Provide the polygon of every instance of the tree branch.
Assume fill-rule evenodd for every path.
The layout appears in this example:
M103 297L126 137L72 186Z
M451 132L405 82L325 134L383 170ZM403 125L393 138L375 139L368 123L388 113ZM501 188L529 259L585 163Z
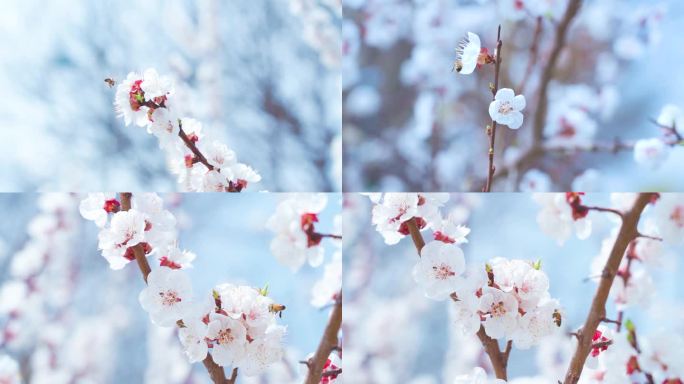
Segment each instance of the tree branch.
M178 120L179 130L178 135L193 154L194 156L193 162L199 162L206 166L210 170L214 170L214 166L208 163L206 158L197 147L194 141L191 140L184 131L182 126L182 122L180 119Z
M414 217L409 220L406 223L415 246L419 257L421 256L421 252L423 247L425 246L425 242L417 226L416 221Z
M508 359L512 345L512 341L508 341L505 352L501 352L498 342L487 335L482 324L477 334L477 335L490 359L495 374L498 379L507 380L507 365ZM406 222L408 227L413 241L418 253L419 257L424 246L425 246L425 242L415 222L415 218L412 218Z
M484 192L490 192L493 180L495 170L494 161L494 156L495 142L497 123L493 118L490 126L491 130L488 129L488 133L490 137L488 155L488 175L486 184L484 188ZM495 76L492 92L492 98L494 99L498 89L501 60L501 50L502 46L501 33L501 25L499 25L497 35L497 45L495 55Z
M212 381L216 384L235 384L237 376L237 368L234 369L232 374L231 379L226 379L225 373L223 368L214 362L210 354L207 354L207 357L202 361L207 370ZM147 278L151 271L150 267L141 244L138 244L133 247L134 254L139 268L142 273L145 283L147 283ZM132 193L128 192L123 192L119 194L121 202L121 211L127 211L131 209L131 203Z
M324 366L332 351L339 347L338 335L342 321L342 293L341 290L336 301L321 340L314 356L305 363L308 368L308 373L306 379L305 384L316 384L320 383L323 373Z
M477 335L490 359L495 375L498 379L507 380L507 364L508 354L503 353L500 351L498 342L487 335L483 326L481 325L480 329L478 330ZM508 353L510 350L507 345Z
M546 121L548 102L548 88L553 76L558 60L566 42L566 37L570 24L579 11L582 4L582 0L569 0L568 4L563 17L557 26L554 43L547 63L542 74L540 82L540 87L538 95L538 107L534 116L533 133L533 146L540 144L543 140L543 129Z
M637 226L643 210L652 198L652 193L640 193L632 208L622 216L622 223L617 237L603 271L599 284L584 325L578 332L578 344L567 371L564 384L576 384L579 380L586 360L592 348L592 338L599 324L605 317L605 306L611 287L628 246L638 235Z

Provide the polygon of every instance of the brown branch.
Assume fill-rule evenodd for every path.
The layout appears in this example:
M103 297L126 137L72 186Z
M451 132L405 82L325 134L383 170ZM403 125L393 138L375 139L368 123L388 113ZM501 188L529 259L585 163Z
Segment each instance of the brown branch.
M232 369L232 374L230 378L226 378L225 372L223 368L214 362L210 354L207 354L207 357L203 360L203 364L205 367L213 383L218 384L236 384L238 369L236 368Z
M492 118L491 126L487 130L489 135L488 166L488 173L487 180L483 192L490 192L493 180L494 172L495 172L494 159L495 140L496 134L497 122ZM498 90L500 72L502 43L501 36L501 25L499 25L497 35L497 45L495 55L495 77L493 87L491 88L493 101Z
M524 77L518 87L519 94L524 94L524 90L528 82L538 58L539 43L540 43L543 26L543 17L539 15L536 19L536 25L534 34L532 42L530 49L530 59L527 66Z
M584 325L578 332L578 339L577 348L572 358L565 377L564 384L576 384L579 380L586 360L592 348L592 338L599 324L606 316L606 310L605 305L612 285L621 262L629 244L638 236L637 226L643 210L653 197L651 193L640 193L632 208L622 216L622 222L616 239L603 271L599 284Z
M486 352L489 357L496 376L499 379L507 380L507 364L512 345L512 341L508 341L505 352L501 352L498 342L487 335L482 324L477 334ZM407 225L411 234L412 239L417 250L419 257L424 246L425 246L425 242L415 223L415 217L405 222Z
M405 222L409 230L412 239L417 251L419 257L421 256L421 252L423 247L425 246L425 242L416 223L415 217Z
M143 245L139 243L132 247L135 258L139 268L143 276L145 283L147 283L147 278L151 271L151 269L144 252ZM123 193L120 193L121 207L121 211L127 211L131 209L131 201L132 193L127 192Z
M507 380L507 361L508 355L500 351L498 342L487 335L483 326L481 325L480 329L478 330L477 335L490 359L495 375L498 379ZM507 346L508 352L510 351Z
M206 166L210 170L214 170L214 165L209 164L206 158L197 147L194 141L191 140L184 131L182 126L182 122L180 119L178 120L179 130L178 134L188 149L194 154L193 163L199 162Z
M543 141L543 131L545 124L547 114L548 102L548 88L553 77L557 62L564 47L566 42L566 37L570 24L577 14L582 4L582 0L569 0L568 4L563 17L557 26L554 43L547 63L541 76L540 85L538 96L538 107L535 113L533 128L533 146L537 145Z
M235 384L237 376L237 368L234 369L231 379L226 379L224 368L216 364L210 354L207 354L206 358L202 361L207 370L212 381L216 384ZM151 271L150 266L145 256L143 248L141 244L138 244L133 247L134 254L139 268L143 275L145 283L147 283L147 278ZM121 211L127 211L131 209L131 203L132 193L128 192L123 192L119 194L121 202Z
M312 358L305 362L308 368L308 373L306 379L305 384L316 384L320 383L323 373L324 366L332 351L339 347L338 335L342 321L342 292L340 292L332 311L329 320L317 349Z

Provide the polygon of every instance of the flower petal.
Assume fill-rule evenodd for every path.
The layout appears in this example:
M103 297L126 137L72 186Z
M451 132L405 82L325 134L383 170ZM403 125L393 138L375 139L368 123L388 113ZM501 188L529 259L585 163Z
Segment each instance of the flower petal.
M498 90L495 96L495 100L500 101L512 101L515 95L513 90L509 88L503 88Z
M509 113L509 121L505 124L507 125L512 129L519 129L523 122L523 114L517 111L512 111L514 112Z
M498 112L500 102L499 104L499 102L495 100L490 103L489 110L489 114L492 119L496 121L498 116L500 115Z
M526 100L524 95L518 95L514 97L512 101L512 105L515 110L519 111L523 110L526 106Z

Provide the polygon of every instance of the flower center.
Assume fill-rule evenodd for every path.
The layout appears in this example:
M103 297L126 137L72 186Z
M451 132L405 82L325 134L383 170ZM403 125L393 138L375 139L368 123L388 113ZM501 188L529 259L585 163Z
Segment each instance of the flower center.
M126 246L129 241L134 237L137 232L136 230L132 229L129 228L126 232L123 240L120 244L120 246Z
M507 311L502 300L498 302L494 303L491 306L491 313L493 317L499 317L504 316L507 312Z
M170 290L163 292L159 292L162 301L162 305L167 306L172 306L177 303L182 301L177 292L172 290Z
M563 116L560 120L560 124L561 128L559 132L559 136L569 138L573 137L576 135L577 131L574 125L564 117Z
M508 103L506 100L506 102L502 102L499 106L499 110L498 110L500 114L504 114L505 115L513 111L513 108L509 101Z
M433 266L434 273L436 278L440 280L445 280L452 276L455 276L455 273L450 266L443 263L438 266Z
M670 220L672 220L678 228L684 228L684 206L677 206L671 214L670 216Z
M408 211L408 207L404 206L400 206L399 209L399 214L394 217L390 218L389 223L394 223L400 220L403 215Z
M219 344L227 344L231 343L234 339L234 337L232 334L232 330L230 329L223 329L218 332L217 340Z

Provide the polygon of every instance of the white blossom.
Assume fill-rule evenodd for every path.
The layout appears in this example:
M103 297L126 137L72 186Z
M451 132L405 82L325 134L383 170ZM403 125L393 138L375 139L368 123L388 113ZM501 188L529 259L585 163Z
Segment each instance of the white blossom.
M176 321L182 319L187 312L191 308L192 298L192 289L190 279L184 272L167 268L159 268L154 270L148 275L147 280L148 286L140 293L139 298L140 303L144 310L148 312L153 323L162 326L174 326Z
M465 269L465 259L462 250L457 246L437 241L430 241L423 248L421 252L421 257L413 269L413 278L424 290L427 297L437 300L442 300L448 297L458 286L461 276Z
M471 74L475 69L478 63L481 50L481 44L479 36L473 32L468 32L466 37L459 43L459 46L456 50L456 58L454 66L457 72L464 74Z
M241 322L228 316L211 312L209 317L210 321L208 325L207 337L212 340L214 345L211 353L214 360L219 366L231 366L245 358L247 340L246 335L246 330Z
M523 114L520 112L526 107L526 101L524 95L518 95L516 96L513 90L509 88L503 88L498 90L493 101L490 103L489 110L489 114L492 119L499 124L506 125L512 129L519 129L523 122Z
M483 287L480 302L480 311L486 316L483 325L488 336L495 339L505 338L509 340L517 326L518 308L518 303L514 295L491 287Z
M642 139L637 141L634 146L634 160L639 164L655 168L662 164L668 157L669 153L669 148L660 138L653 138L649 139Z
M656 202L653 217L654 221L658 228L658 230L664 241L674 244L681 244L684 240L684 197L679 194L662 194L659 200Z
M591 233L591 221L586 217L578 219L574 219L572 209L566 198L565 194L534 194L533 198L537 203L541 205L541 210L537 217L537 221L542 231L553 238L561 245L567 240L574 231L579 239L586 239Z

